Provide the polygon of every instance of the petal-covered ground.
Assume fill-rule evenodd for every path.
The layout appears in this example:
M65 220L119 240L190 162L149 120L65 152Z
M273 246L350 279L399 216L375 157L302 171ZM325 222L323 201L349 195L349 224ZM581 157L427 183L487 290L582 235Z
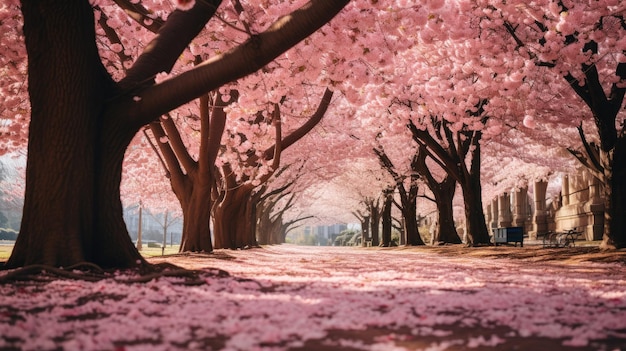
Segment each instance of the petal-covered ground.
M127 283L136 277L121 273L96 282L66 279L21 282L0 285L0 350L373 350L626 350L626 265L619 263L534 260L530 257L515 259L443 254L437 250L377 249L322 247L302 247L283 245L243 251L220 251L212 255L178 255L151 259L152 262L169 262L202 272L192 281L180 276L164 276L145 283ZM534 252L524 247L520 252ZM490 248L492 253L501 248Z

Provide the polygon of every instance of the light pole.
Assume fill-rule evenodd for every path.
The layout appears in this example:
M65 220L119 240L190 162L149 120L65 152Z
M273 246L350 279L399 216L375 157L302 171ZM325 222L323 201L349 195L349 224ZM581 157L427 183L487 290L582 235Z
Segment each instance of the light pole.
M142 210L143 204L142 206L142 202L140 199L139 205L139 209L138 228L137 242L136 246L138 251L141 251L142 249Z

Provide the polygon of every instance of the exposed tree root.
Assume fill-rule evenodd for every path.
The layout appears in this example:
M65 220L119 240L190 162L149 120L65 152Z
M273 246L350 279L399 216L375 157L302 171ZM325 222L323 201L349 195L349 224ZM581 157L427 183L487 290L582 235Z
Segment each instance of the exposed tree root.
M9 283L16 281L34 280L34 278L39 278L39 280L45 276L54 276L62 278L90 281L97 281L105 278L102 273L96 274L88 274L78 273L74 270L39 264L25 266L12 270L1 276L0 277L0 284Z
M0 275L0 284L8 284L20 281L28 281L45 283L58 279L69 279L93 282L107 279L111 279L117 282L129 284L140 283L145 283L163 277L175 277L184 278L179 284L186 285L198 285L205 284L206 280L201 276L225 277L230 276L228 272L219 269L209 270L193 270L185 269L170 263L146 264L134 269L118 270L105 270L95 264L87 262L81 262L71 266L62 268L46 265L38 264L30 265L8 271L4 274ZM119 272L125 273L126 278L120 277Z

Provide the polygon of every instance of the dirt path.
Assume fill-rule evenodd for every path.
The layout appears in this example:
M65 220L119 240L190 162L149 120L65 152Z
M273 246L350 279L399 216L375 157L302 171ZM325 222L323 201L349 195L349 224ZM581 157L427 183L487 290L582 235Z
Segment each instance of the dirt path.
M152 263L170 263L199 272L192 281L180 276L164 276L146 283L128 283L137 276L121 271L101 281L73 280L44 275L39 280L0 285L0 350L344 350L400 351L406 350L626 350L626 251L606 253L593 248L554 249L502 247L468 248L460 246L413 248L366 248L306 247L283 245L243 251L218 250L213 254L188 254L149 258Z
M324 283L325 295L337 296L338 309L346 289L353 289L346 298L352 306L340 312L332 311L332 318L345 318L354 322L354 328L327 328L325 338L307 340L303 346L290 348L296 350L406 349L411 350L540 350L611 350L626 349L626 328L619 326L614 334L595 337L586 336L585 325L598 322L593 309L604 308L604 301L592 301L593 286L606 276L616 278L620 305L615 307L618 320L626 319L626 251L604 252L595 247L580 247L564 249L545 249L536 246L468 248L460 245L442 247L345 249L341 248L308 248L281 246L249 251L218 251L208 261L205 255L178 255L166 258L152 258L154 262L166 261L193 269L218 266L236 276L272 285L271 292L279 288L288 291L305 290ZM396 319L385 318L391 313L385 310L396 304L402 306L413 304L422 308L418 314L413 308L410 316L419 319L405 322L407 316L399 312ZM362 324L347 315L362 309L379 309L381 322L371 321ZM555 312L544 316L542 303L548 303L544 308ZM574 317L576 313L589 314L582 319ZM469 304L457 303L459 299L469 299ZM489 316L484 324L481 319L485 312ZM583 276L591 279L584 283L580 280ZM411 283L403 287L403 278ZM597 307L577 309L585 305ZM491 298L494 302L493 308L489 307ZM354 301L368 301L365 305ZM411 297L400 298L401 293Z

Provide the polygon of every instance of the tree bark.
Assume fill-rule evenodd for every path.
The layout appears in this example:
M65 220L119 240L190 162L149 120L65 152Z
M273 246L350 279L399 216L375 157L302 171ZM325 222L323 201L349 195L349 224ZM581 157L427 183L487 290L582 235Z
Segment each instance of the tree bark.
M247 177L237 180L230 165L224 165L222 175L224 179L224 196L217 206L214 217L215 229L215 248L231 248L258 247L256 236L256 224L257 220L256 205L259 199L252 194L256 186L249 184L250 179ZM273 120L276 132L275 144L263 151L264 160L272 160L271 172L257 179L260 184L265 184L279 167L280 163L280 157L282 150L292 145L303 137L315 127L321 121L329 106L334 92L327 88L315 112L310 116L306 122L283 139L281 129L279 104L275 105ZM251 168L259 165L259 159L255 157L249 157L246 162ZM223 221L236 221L236 223L227 223Z
M381 216L379 202L378 200L374 201L372 200L369 205L370 209L370 224L371 232L372 246L376 247L380 245L380 231L379 229Z
M144 262L132 243L123 221L121 202L119 196L119 180L121 176L121 163L126 145L134 133L102 120L102 112L107 99L114 94L114 85L101 63L95 44L95 37L93 11L88 2L24 1L22 6L29 70L29 89L31 105L25 199L21 230L7 266L14 267L36 264L66 266L87 261L106 267L129 267ZM114 136L121 139L110 140Z
M403 216L404 220L404 234L406 237L406 246L421 246L425 244L419 233L419 228L416 213L417 213L416 206L416 197L411 200L407 201L403 201L402 206L401 212Z
M607 94L596 65L584 63L579 66L586 79L580 80L569 72L562 76L574 91L589 108L592 113L600 144L599 149L587 142L581 126L579 132L587 156L574 152L574 156L603 182L605 207L603 239L600 248L607 249L626 248L626 201L623 177L626 172L626 151L625 130L626 126L622 123L621 130L617 130L616 123L617 115L622 109L623 102L626 95L626 87L618 82L612 84ZM576 34L568 36L566 40L575 39L565 44L570 45L578 44L583 40L587 40L582 47L582 52L586 55L599 55L599 44L593 40L584 39ZM515 31L516 27L505 22L505 27L508 33L512 35L519 47L527 45L517 35ZM626 62L620 62L616 64L615 73L623 81L626 77ZM536 21L537 28L544 33L548 31L548 26ZM553 62L549 62L546 66L551 67L555 66ZM603 18L596 24L601 27ZM615 16L621 21L621 16Z
M250 185L246 184L236 188L229 188L221 201L217 204L214 215L214 222L215 248L238 249L249 248L258 246L255 235L255 226L256 218L252 210L251 198L253 189Z
M426 162L427 152L424 146L420 146L418 150L418 154L415 160L413 169L418 172L429 188L434 195L438 213L435 233L430 234L434 236L430 239L432 243L450 243L457 244L462 242L458 235L454 222L453 203L456 187L456 179L448 173L440 183L433 176L431 170L427 167Z
M366 247L370 236L370 228L371 220L370 216L366 216L368 215L362 217L361 222L361 237L362 239L361 246Z
M467 227L468 232L467 235L468 245L472 246L477 245L490 244L490 235L488 231L483 210L482 197L482 191L480 173L480 145L477 140L475 143L475 147L472 153L472 159L470 167L470 172L464 176L463 180L460 184L463 192Z
M445 120L438 120L436 116L432 116L433 124L437 126L437 132L435 138L427 131L418 129L411 121L408 126L412 133L414 139L432 159L460 184L463 192L466 221L468 229L467 237L469 245L489 244L490 240L483 211L480 178L481 154L480 142L482 135L481 131L466 130L453 133ZM470 114L478 116L482 114L486 100L481 100L477 106L477 111ZM470 166L467 170L465 158L470 154ZM486 123L486 116L481 123Z
M196 184L187 201L181 201L183 216L183 221L182 238L179 252L212 252L213 248L211 237L210 223L211 219L211 208L212 204L211 197L211 187L203 186Z
M245 44L163 84L153 84L155 74L169 70L185 48L213 15L216 6L204 9L207 1L197 2L191 11L174 11L159 33L130 70L127 78L115 84L101 62L96 45L93 10L88 1L24 1L21 6L24 17L24 32L28 58L31 113L24 210L21 231L6 267L40 264L67 266L86 261L106 267L125 268L145 263L132 243L123 221L119 189L124 152L133 136L142 126L155 120L172 109L262 67L333 18L349 1L310 2L271 25L269 30L254 36Z
M254 195L257 197L256 204L256 215L257 221L256 232L257 240L260 245L273 245L285 243L286 228L299 221L307 218L297 219L283 224L283 214L293 206L294 194L286 190L294 184L291 181L283 186L266 193L267 188L263 187ZM286 203L282 208L277 208L278 201L286 197L289 196Z
M385 195L385 199L383 204L382 217L382 240L381 245L384 247L388 247L392 246L392 242L391 238L392 234L392 216L393 196L391 192L387 192Z
M226 125L226 114L223 108L238 97L238 93L233 91L230 101L224 101L220 93L216 92L199 97L200 129L200 141L198 162L193 159L181 137L176 124L171 117L161 118L160 122L153 122L149 125L158 145L162 158L162 163L165 168L173 190L180 202L183 213L183 228L180 252L209 252L213 251L210 225L212 208L215 201L212 196L215 185L215 178L216 170L215 163L221 144L221 139Z
M447 243L458 244L462 242L457 232L454 221L453 210L453 202L456 185L456 180L449 176L446 176L442 182L435 185L431 188L435 198L438 212L437 217L438 219L436 235L433 239L433 243Z
M623 105L626 88L614 82L607 97L600 80L596 65L590 66L583 64L581 68L587 80L582 85L570 75L564 76L573 89L589 107L593 115L600 142L599 155L601 160L593 159L597 156L590 152L589 146L580 128L581 138L587 152L587 156L592 163L600 166L600 177L604 185L605 217L603 239L600 248L609 249L626 248L626 191L623 177L626 173L626 138L624 133L625 127L622 123L621 130L616 129L616 118ZM598 46L594 41L587 42L583 50L593 54L598 54ZM618 63L615 74L626 80L626 63ZM599 171L593 167L591 171Z
M272 219L271 212L274 205L273 201L270 203L270 198L265 198L258 203L257 214L257 221L256 232L257 240L259 245L268 245L272 243L273 232L276 228L275 223Z
M403 177L396 171L392 161L389 158L381 145L372 150L377 156L382 167L393 177L396 182L396 187L399 191L401 202L401 211L404 221L403 234L406 240L406 245L410 246L417 245L425 245L419 233L418 229L416 205L418 190L418 183L419 176L416 171L421 155L418 149L412 156L411 165L412 172L409 178L410 182L408 192L406 189Z
M601 248L606 249L619 249L626 248L626 180L626 141L626 137L622 136L617 139L613 149L609 152L603 152L604 176L605 220L605 228Z

